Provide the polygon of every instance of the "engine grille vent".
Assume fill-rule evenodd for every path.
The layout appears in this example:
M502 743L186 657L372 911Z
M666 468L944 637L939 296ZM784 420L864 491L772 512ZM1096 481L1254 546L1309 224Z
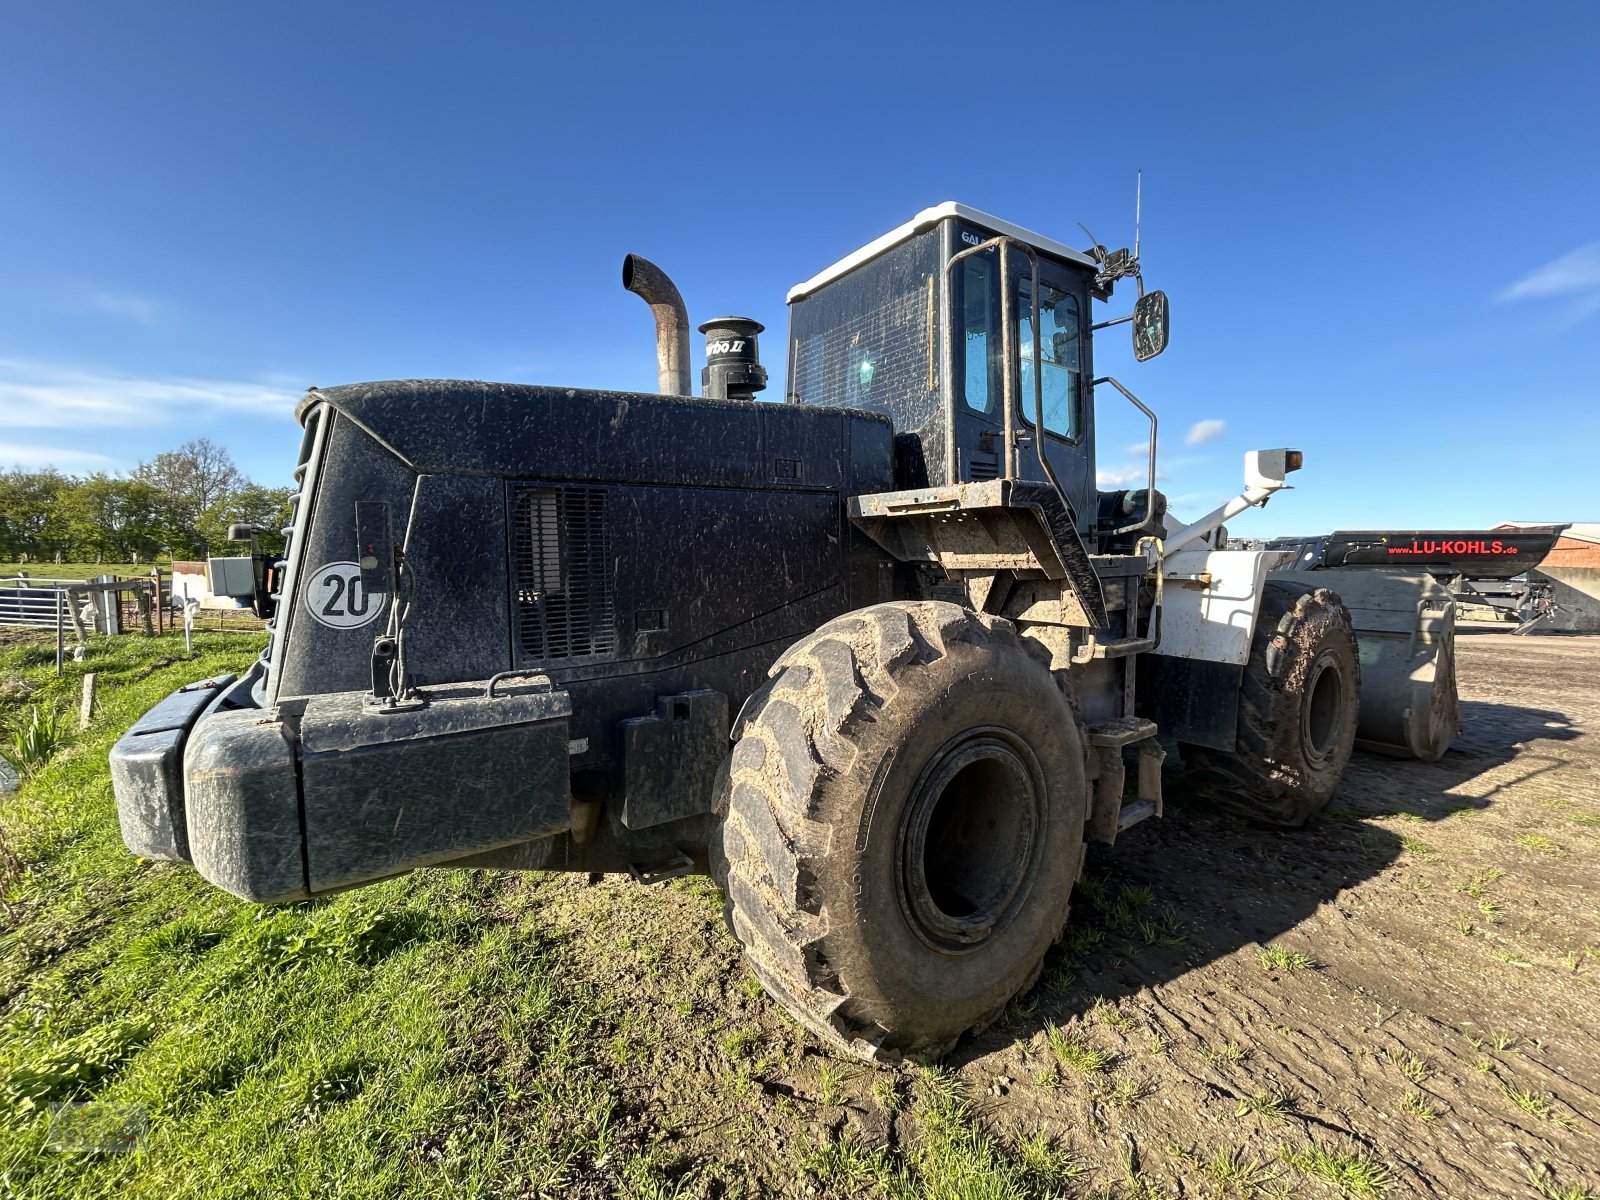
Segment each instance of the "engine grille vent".
M998 477L999 473L998 455L990 454L972 454L969 465L969 477L973 482L992 480Z
M527 660L544 661L599 657L617 650L614 592L609 534L606 520L607 490L601 487L523 487L516 489L513 534L515 613L521 655Z

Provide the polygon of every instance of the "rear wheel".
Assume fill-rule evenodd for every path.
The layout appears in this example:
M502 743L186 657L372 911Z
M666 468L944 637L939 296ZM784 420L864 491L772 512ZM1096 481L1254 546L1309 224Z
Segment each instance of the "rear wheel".
M1256 629L1237 701L1237 741L1233 753L1188 744L1182 748L1186 765L1195 769L1194 788L1214 804L1249 819L1281 826L1300 826L1330 802L1349 760L1355 738L1360 702L1359 655L1349 614L1334 591L1269 578L1264 589Z
M723 792L724 819L712 847L712 866L727 895L730 922L761 982L804 1023L831 1044L870 1059L934 1058L996 1017L1007 1001L1035 980L1042 958L1066 921L1070 894L1081 866L1086 802L1083 753L1071 707L1046 668L1028 655L1010 624L940 601L881 604L835 619L787 651L745 710Z

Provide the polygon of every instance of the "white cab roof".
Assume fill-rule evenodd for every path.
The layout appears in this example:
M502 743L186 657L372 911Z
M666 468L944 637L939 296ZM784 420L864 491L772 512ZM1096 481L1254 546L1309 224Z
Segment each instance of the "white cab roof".
M1042 252L1091 267L1098 267L1092 258L1059 242L954 201L948 201L921 211L910 221L879 237L805 281L790 289L786 302L792 303L914 235L948 217L957 217L1026 243Z

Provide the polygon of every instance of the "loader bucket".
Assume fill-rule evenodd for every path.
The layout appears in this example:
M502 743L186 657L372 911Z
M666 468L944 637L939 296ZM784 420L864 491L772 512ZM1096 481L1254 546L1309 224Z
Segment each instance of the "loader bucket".
M1289 578L1313 586L1329 587L1339 594L1350 613L1358 640L1361 669L1361 694L1356 743L1362 749L1396 757L1436 761L1461 729L1454 660L1455 604L1448 590L1427 574L1358 567L1273 572L1272 578Z

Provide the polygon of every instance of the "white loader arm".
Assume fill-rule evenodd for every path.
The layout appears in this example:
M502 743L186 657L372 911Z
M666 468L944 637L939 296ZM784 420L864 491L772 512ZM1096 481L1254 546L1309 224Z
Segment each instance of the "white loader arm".
M1289 449L1247 451L1245 458L1245 491L1194 523L1171 530L1163 541L1163 558L1167 558L1210 533L1247 508L1264 504L1274 493L1288 486L1285 481L1287 474L1302 467L1301 451Z

